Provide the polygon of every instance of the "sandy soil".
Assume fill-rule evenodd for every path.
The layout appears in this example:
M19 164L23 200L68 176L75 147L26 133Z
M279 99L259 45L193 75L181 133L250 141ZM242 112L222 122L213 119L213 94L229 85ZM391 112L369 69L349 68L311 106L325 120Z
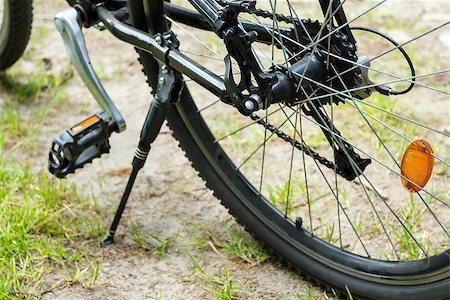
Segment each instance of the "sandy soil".
M47 299L155 299L159 294L164 299L209 299L214 298L205 288L205 282L198 275L187 257L187 250L210 274L219 274L228 269L236 285L244 287L250 294L242 294L243 299L296 299L296 295L304 295L310 288L315 299L328 298L324 291L311 285L296 274L282 266L276 259L253 266L207 246L200 247L192 246L186 238L195 227L191 224L201 224L219 236L225 235L224 228L234 225L234 221L206 188L178 147L167 126L164 126L160 135L154 144L149 158L137 181L117 234L115 244L106 248L95 245L88 246L91 253L102 260L97 284L86 289L80 285L68 285L55 274L49 274L46 280L51 288L42 298ZM109 224L126 182L130 163L137 143L141 126L151 99L150 91L146 84L134 49L108 37L108 33L90 30L85 34L89 50L94 64L98 69L107 90L127 121L127 130L119 135L115 134L111 137L111 153L78 171L68 179L88 194L93 193L106 217L105 225ZM59 115L48 121L32 159L36 164L36 168L46 168L47 148L53 135L98 109L93 99L78 77L74 76L63 88L69 97L65 100L74 108L70 111L61 111ZM52 1L36 1L34 33L44 29L49 31L40 39L34 41L36 50L32 60L48 59L57 74L71 69L61 40L51 21L56 12L66 5ZM162 257L141 249L132 241L131 224L136 224L140 230L162 238L167 238L179 234L174 245ZM443 41L449 43L444 36ZM24 68L29 65L25 61Z
M116 236L116 244L106 248L95 245L89 246L88 252L102 261L97 282L93 287L85 288L80 285L69 285L57 274L48 274L44 281L48 288L42 299L154 299L160 296L164 299L208 299L214 297L203 288L208 285L198 276L187 256L187 250L209 274L221 274L225 269L229 270L234 283L250 292L245 298L277 299L305 293L310 284L275 261L254 266L232 257L227 258L225 253L215 252L210 246L202 247L189 246L188 233L193 230L195 224L201 224L219 236L224 235L223 226L235 226L234 221L211 193L197 175L171 135L166 125L152 148L151 154L137 181ZM150 90L146 84L134 48L109 38L108 33L90 30L85 34L91 57L110 95L127 120L127 130L119 135L115 134L110 138L112 152L66 179L77 184L80 191L94 194L101 210L105 213L105 230L111 220L126 182L130 163L137 145L140 129L151 99ZM48 61L54 74L72 71L61 39L52 22L53 16L60 10L66 7L63 3L36 1L34 7L35 17L33 34L37 35L44 31L41 38L33 40L34 53L31 59L20 62L24 71L32 70L36 63L44 59ZM36 169L45 169L47 164L47 152L52 136L90 114L99 110L96 103L78 77L74 77L62 87L68 97L65 101L74 108L66 111L46 122L43 134L38 138L37 147L30 157ZM134 244L130 230L130 223L136 224L142 232L150 233L163 239L179 233L175 245L162 257L141 249ZM323 291L317 288L311 289L319 297L325 297Z

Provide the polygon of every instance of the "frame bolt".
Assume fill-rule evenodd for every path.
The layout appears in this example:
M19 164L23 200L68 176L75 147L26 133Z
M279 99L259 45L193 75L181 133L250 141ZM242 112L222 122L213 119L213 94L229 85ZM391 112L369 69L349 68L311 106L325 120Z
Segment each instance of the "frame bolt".
M162 40L161 35L160 37L159 35L155 37L155 42L156 40L157 44L161 45L162 44Z
M302 229L303 221L301 217L297 217L295 221L295 225L297 229Z
M166 65L162 65L161 70L163 74L167 74L168 72L169 71L167 66Z
M249 100L247 100L244 104L245 108L251 111L253 111L255 107L255 105L253 101Z
M164 77L160 77L158 81L158 82L160 85L164 85L165 83L165 78Z
M256 94L253 94L249 96L250 100L251 98L254 105L255 105L256 103L257 107L256 109L260 109L263 108L263 102L260 96Z

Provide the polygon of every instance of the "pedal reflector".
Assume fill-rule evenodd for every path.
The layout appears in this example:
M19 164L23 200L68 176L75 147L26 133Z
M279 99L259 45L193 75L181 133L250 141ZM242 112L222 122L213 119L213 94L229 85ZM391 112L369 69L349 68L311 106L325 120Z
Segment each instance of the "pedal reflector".
M401 173L405 178L401 178L403 186L408 192L412 193L419 192L428 182L431 176L434 164L433 151L430 144L426 141L421 139L412 142L407 149L404 154L401 165Z
M101 119L96 115L94 115L84 120L78 124L70 128L70 132L74 135L84 130L95 123L99 121Z

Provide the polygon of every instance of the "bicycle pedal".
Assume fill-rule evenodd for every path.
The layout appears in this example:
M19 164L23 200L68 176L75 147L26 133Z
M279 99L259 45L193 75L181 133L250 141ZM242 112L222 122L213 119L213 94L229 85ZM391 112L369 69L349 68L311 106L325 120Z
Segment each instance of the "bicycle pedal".
M109 153L110 148L109 139L112 131L116 131L117 126L106 112L102 112L93 115L71 127L53 138L51 148L49 152L49 162L48 169L54 175L59 178L65 178L67 174L74 173L75 170L81 168L86 164L92 162L92 160L99 157L105 153Z

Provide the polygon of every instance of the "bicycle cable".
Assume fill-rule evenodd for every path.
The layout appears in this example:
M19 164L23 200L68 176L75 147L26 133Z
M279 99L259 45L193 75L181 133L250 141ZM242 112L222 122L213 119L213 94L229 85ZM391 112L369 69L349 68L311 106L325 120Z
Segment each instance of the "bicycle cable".
M411 82L409 86L403 90L399 91L396 91L391 89L389 90L389 94L394 95L399 95L408 93L414 86L415 84L415 75L416 75L415 71L414 66L409 56L403 47L392 38L385 34L381 32L371 28L360 26L356 26L354 27L350 27L350 30L357 30L369 32L382 37L383 38L387 40L395 46L397 47L400 52L401 52L408 64L411 72ZM380 92L379 86L375 86L374 88L379 92Z

